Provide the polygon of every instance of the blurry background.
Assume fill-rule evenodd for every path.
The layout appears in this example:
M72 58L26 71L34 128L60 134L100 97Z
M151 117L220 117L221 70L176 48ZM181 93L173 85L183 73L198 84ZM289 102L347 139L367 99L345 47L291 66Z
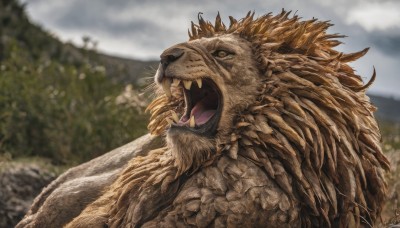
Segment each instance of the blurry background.
M330 20L334 25L329 32L350 36L340 41L346 43L338 47L339 51L354 52L370 47L368 54L352 65L367 82L376 66L377 79L369 91L372 101L378 108L377 116L383 133L383 147L393 164L392 173L388 175L390 187L390 203L385 210L385 218L390 217L400 205L400 168L397 169L400 159L400 0L324 0L297 0L201 1L175 0L163 1L115 0L111 2L106 0L89 1L73 0L0 0L0 227L12 227L24 214L34 196L51 180L67 168L88 160L146 133L147 116L144 110L149 98L139 95L154 73L158 63L158 56L165 48L188 39L187 32L191 21L197 22L197 12L203 12L203 18L213 21L218 11L227 25L229 15L240 19L250 10L254 10L257 17L269 12L278 13L284 8L306 19L317 18L321 20Z

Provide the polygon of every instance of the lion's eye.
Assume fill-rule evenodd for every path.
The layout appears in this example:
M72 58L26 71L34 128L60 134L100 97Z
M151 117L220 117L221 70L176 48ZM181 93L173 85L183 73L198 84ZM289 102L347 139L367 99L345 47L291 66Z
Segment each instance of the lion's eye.
M227 52L222 50L218 50L214 52L214 56L215 56L219 58L224 58L228 56L230 54Z

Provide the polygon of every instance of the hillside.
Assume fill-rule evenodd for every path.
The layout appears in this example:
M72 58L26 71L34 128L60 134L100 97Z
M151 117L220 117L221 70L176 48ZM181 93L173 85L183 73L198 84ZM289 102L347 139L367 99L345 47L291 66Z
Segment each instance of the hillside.
M138 86L143 86L143 83L141 79L151 77L153 76L158 66L159 62L157 61L143 61L113 56L107 55L108 54L97 53L96 58L101 64L105 66L107 70L107 74L113 77L113 79L121 83L132 83Z
M151 67L156 67L158 63L138 61L120 58L97 53L89 38L84 38L84 47L77 47L69 43L63 43L50 33L31 22L25 13L24 5L15 0L1 0L0 5L0 114L0 157L15 158L29 156L48 157L56 164L76 164L90 159L130 141L146 132L147 115L143 112L146 102L146 97L139 97L137 90L138 79L148 75Z
M369 94L371 101L378 109L376 113L377 118L381 120L389 121L400 122L400 100L395 99L395 98L379 96L371 94Z

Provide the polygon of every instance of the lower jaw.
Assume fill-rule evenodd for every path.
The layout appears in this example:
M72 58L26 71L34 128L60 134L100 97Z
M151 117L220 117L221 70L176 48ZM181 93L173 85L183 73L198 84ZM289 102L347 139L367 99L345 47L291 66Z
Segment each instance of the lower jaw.
M190 133L201 136L209 138L211 138L216 135L218 123L220 118L220 113L219 113L214 116L205 124L199 127L192 128L187 126L181 126L173 124L172 124L167 133L177 134L178 133L184 134L186 133Z

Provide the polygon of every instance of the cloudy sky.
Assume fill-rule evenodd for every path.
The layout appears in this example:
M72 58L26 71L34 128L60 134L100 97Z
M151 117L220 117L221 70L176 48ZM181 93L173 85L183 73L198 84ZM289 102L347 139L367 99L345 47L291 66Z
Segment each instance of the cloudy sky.
M291 10L305 19L317 18L321 20L330 20L335 26L331 28L330 32L344 34L350 36L342 40L345 44L338 47L339 51L352 52L359 51L366 47L371 48L367 55L353 64L358 73L366 80L371 77L374 65L377 71L377 80L370 90L371 93L392 96L400 98L400 0L255 0L216 0L155 0L151 1L129 0L21 0L27 4L27 10L33 22L41 25L64 41L70 41L82 45L82 36L87 35L99 42L98 49L104 52L120 56L144 60L157 59L162 50L174 44L187 40L187 29L190 25L190 21L196 21L198 11L203 13L204 18L214 20L218 10L227 25L230 14L236 18L241 18L250 10L254 10L258 16L269 12L278 13L283 8Z

